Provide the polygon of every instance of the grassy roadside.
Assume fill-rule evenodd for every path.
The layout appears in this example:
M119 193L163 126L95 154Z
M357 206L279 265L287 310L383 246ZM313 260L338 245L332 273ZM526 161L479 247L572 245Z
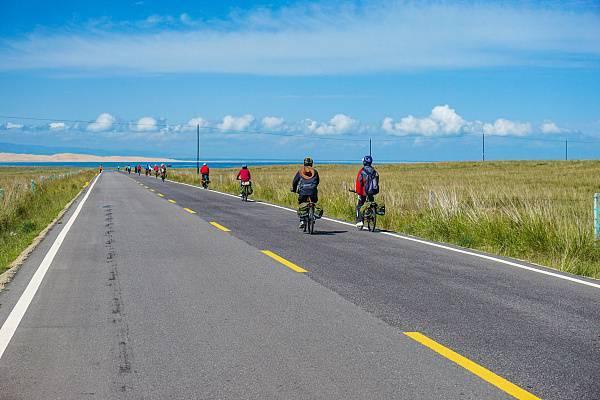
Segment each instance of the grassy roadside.
M82 189L83 185L94 177L96 171L92 170L75 171L67 168L54 168L0 167L0 187L3 191L0 205L0 273L4 272L10 264L59 213L70 200ZM32 179L35 183L35 187L32 192L31 185Z
M600 246L594 243L592 223L592 198L594 192L600 192L600 161L545 162L525 161L521 162L452 163L389 165L376 166L381 176L382 195L378 198L386 203L387 215L380 220L382 228L409 234L437 241L451 243L492 253L526 260L587 277L600 278ZM346 189L352 187L358 166L336 165L317 165L321 177L320 200L328 216L353 222L355 198ZM254 198L292 207L296 207L296 197L289 192L290 182L298 166L251 167L255 187ZM229 193L238 193L238 183L234 180L237 169L215 169L211 172L212 188ZM194 170L170 170L169 177L177 181L199 184Z

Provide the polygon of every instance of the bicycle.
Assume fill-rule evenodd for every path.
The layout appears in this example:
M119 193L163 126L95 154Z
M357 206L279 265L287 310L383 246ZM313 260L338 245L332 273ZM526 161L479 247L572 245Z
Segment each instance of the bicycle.
M315 203L313 203L309 198L309 201L307 205L308 210L307 215L302 217L302 222L303 220L304 224L303 232L312 235L314 232L314 228L316 219L315 214Z
M161 173L161 177L163 183L164 182L166 178L166 171L164 171Z
M362 218L363 226L360 227L359 230L363 230L366 224L367 229L371 232L375 232L376 224L377 222L378 208L377 202L373 201L369 203L369 207L365 210L364 210L362 214ZM353 189L349 189L349 192L357 194Z
M250 185L251 187L251 182L249 181L242 181L241 184L241 195L242 201L246 202L248 201L248 197L250 194L250 189L251 191Z
M203 176L201 180L201 185L203 189L208 189L208 184L209 186L210 181L207 177L206 180Z

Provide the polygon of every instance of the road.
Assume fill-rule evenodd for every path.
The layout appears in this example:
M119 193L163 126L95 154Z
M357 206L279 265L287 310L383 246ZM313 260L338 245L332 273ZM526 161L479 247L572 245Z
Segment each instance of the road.
M105 172L88 189L88 198L80 198L32 254L0 297L0 343L36 276L57 238L63 240L8 342L0 361L0 398L5 399L269 399L502 399L507 398L600 399L600 288L442 248L377 233L360 232L334 221L318 220L316 236L304 235L297 230L296 216L288 210L261 203L242 203L238 198L153 178ZM68 232L63 231L75 216Z

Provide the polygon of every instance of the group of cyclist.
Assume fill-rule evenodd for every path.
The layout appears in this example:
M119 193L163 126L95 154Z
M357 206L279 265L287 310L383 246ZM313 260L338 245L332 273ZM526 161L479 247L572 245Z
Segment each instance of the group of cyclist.
M357 228L362 228L364 223L361 209L366 202L374 202L374 196L379 192L379 175L372 165L373 161L372 156L368 155L361 160L363 165L358 172L356 178L353 192L357 195L358 199L356 207L355 220ZM301 168L297 172L292 181L291 192L298 193L298 204L318 202L318 186L320 182L319 173L314 167L314 162L312 158L306 157ZM251 173L246 164L243 164L236 177L240 182L240 195L241 197L245 186L251 185ZM208 186L210 170L208 166L205 162L200 170L202 182L202 186L206 188ZM304 229L304 219L301 219L299 228Z
M167 167L165 164L161 164L160 166L156 164L152 166L148 163L145 168L145 176L151 176L154 174L157 180L160 176L164 182L166 177ZM133 173L136 174L141 175L142 169L142 165L138 164L139 165L133 166L128 165L124 167L125 171L129 174ZM119 172L122 168L118 165L117 169ZM102 166L99 167L102 169Z

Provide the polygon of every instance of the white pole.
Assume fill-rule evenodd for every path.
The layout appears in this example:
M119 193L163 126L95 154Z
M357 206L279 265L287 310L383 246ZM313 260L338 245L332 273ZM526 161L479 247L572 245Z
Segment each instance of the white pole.
M600 237L600 221L599 217L600 211L599 207L600 199L600 193L595 193L594 196L594 237L597 241Z

